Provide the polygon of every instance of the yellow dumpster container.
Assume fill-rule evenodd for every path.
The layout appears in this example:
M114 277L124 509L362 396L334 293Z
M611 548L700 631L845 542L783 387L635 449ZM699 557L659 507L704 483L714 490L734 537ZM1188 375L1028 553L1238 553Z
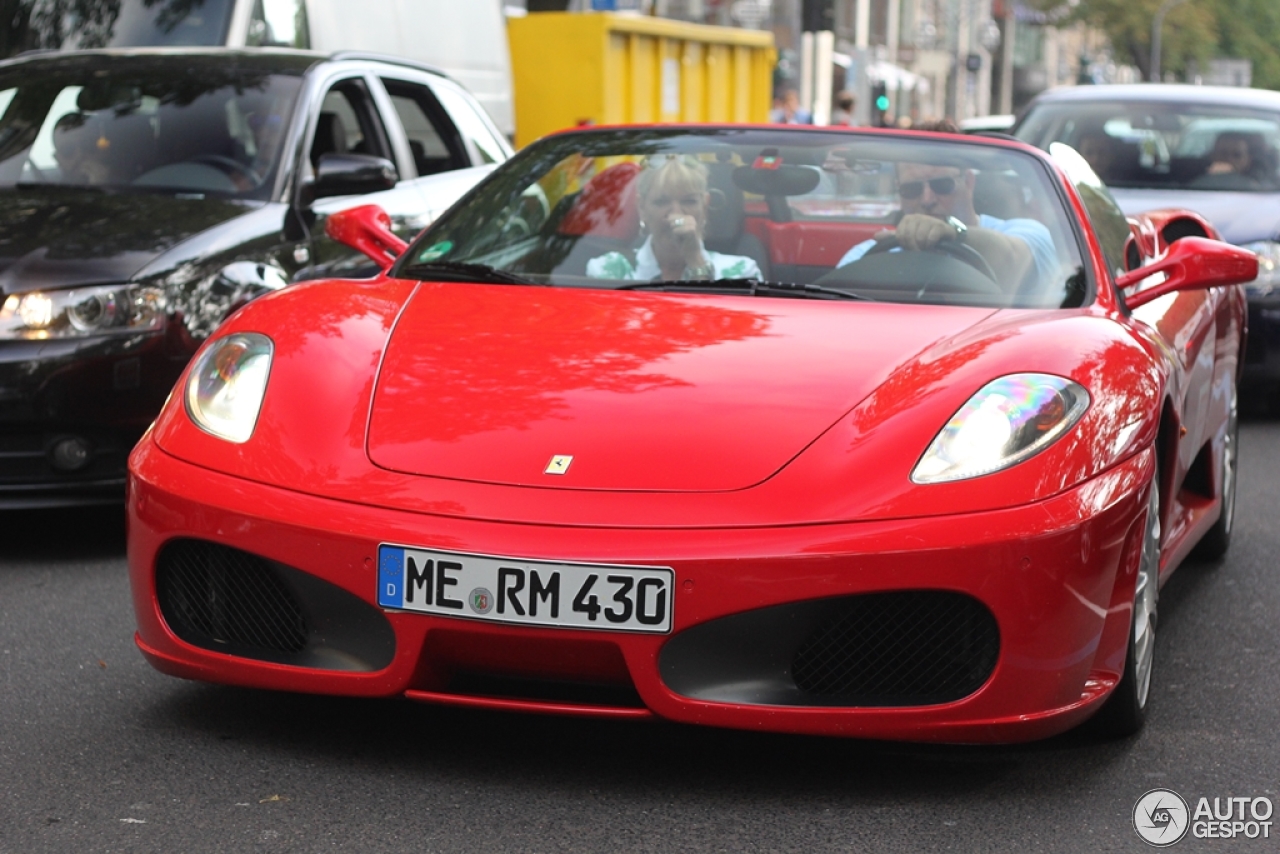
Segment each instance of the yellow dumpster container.
M766 122L771 104L772 73L776 58L772 33L695 24L655 17L610 13L570 13L542 12L507 20L515 88L516 144L522 146L550 132L578 125L665 122Z

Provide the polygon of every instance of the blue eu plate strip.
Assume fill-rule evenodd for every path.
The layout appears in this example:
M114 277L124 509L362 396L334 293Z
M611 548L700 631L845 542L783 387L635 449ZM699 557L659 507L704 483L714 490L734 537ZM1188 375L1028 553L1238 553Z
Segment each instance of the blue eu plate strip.
M402 608L404 603L404 549L390 546L382 545L379 549L378 602L381 607Z

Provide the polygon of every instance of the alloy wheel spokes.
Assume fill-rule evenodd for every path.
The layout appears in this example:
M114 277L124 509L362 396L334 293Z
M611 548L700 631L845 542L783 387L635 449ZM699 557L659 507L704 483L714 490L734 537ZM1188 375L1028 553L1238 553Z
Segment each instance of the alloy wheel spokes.
M1155 628L1155 616L1159 574L1159 555L1161 531L1158 494L1154 489L1148 509L1148 516L1135 591L1133 624L1134 642L1134 672L1137 682L1139 704L1145 707L1149 690L1154 658Z
M1233 391L1229 417L1228 428L1224 443L1222 483L1222 507L1223 527L1228 533L1232 528L1234 517L1235 492L1238 461L1238 413L1236 397Z

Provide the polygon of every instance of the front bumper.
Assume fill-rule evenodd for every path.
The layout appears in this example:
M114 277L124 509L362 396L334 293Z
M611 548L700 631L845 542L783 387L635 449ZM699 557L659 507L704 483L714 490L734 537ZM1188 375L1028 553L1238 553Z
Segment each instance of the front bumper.
M1123 668L1147 487L1154 467L1150 450L1075 489L1033 506L953 517L769 528L568 528L459 519L338 502L228 477L176 460L145 438L132 457L129 501L129 561L140 648L154 667L178 677L272 689L363 696L392 696L469 706L626 717L646 717L737 728L889 739L964 742L1019 741L1051 736L1084 721L1106 697ZM549 560L670 566L675 572L674 630L666 635L513 626L375 608L379 542L409 543L442 550ZM864 604L917 595L977 603L970 615L989 614L998 641L989 666L956 697L857 699L827 693L802 674L799 649ZM165 617L157 592L157 562L193 544L246 556L294 598L278 623L303 627L267 653L210 625L198 637ZM235 573L218 569L219 585Z
M165 336L151 334L105 338L0 342L0 510L122 501L129 452L159 410L187 359L175 357Z

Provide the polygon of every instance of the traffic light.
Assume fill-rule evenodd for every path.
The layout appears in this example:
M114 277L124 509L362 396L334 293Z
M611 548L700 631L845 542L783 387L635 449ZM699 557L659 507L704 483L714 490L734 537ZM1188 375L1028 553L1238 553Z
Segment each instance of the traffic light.
M834 0L803 0L802 11L802 31L811 32L834 31L835 27Z
M890 105L890 100L887 94L887 89L885 81L873 81L871 88L871 126L881 127L885 125L884 116Z

